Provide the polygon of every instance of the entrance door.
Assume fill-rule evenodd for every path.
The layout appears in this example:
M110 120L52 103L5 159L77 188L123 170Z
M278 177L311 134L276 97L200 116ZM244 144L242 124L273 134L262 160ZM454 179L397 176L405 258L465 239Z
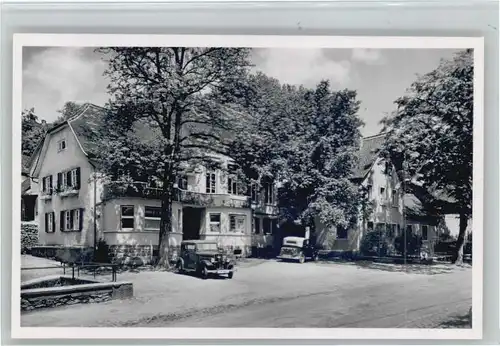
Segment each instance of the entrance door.
M195 240L200 239L200 232L202 217L204 215L203 208L199 208L185 207L183 210L183 240Z

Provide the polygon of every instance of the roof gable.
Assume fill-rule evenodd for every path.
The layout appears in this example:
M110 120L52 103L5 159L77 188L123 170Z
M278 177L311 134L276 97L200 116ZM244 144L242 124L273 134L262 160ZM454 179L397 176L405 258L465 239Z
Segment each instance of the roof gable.
M377 135L363 138L361 147L358 153L358 163L353 173L353 178L355 179L364 178L368 173L378 157L381 149L383 145L385 138L385 134L381 134Z

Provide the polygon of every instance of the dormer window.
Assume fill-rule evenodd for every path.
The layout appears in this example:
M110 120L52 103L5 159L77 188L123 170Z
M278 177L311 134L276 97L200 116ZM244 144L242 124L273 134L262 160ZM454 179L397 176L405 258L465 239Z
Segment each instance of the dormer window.
M63 139L59 141L58 142L58 152L60 152L66 149L66 141L67 140Z

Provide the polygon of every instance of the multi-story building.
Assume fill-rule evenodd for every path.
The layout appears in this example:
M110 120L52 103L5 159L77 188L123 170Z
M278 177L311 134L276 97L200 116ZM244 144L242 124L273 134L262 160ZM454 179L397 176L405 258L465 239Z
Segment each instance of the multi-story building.
M39 241L41 246L94 248L99 240L105 241L114 256L139 257L144 261L152 260L158 248L161 210L160 191L142 183L122 184L105 182L89 154L92 143L87 139L87 125L98 126L104 109L87 103L75 117L49 130L37 152L32 168L33 174L40 182L40 197L38 202L40 233ZM172 230L169 234L169 244L174 251L183 239L201 239L214 240L223 248L247 256L255 249L273 246L273 234L278 231L276 199L276 193L273 182L264 182L252 186L243 194L236 177L231 174L232 159L218 155L209 155L214 160L220 161L219 169L209 170L202 166L193 167L177 180L175 200L172 205Z
M349 229L342 229L338 228L330 229L318 222L317 243L330 250L355 252L359 251L362 239L370 231L379 231L386 239L393 240L399 235L404 227L422 237L424 245L432 251L432 245L438 237L438 230L439 218L426 214L422 210L420 203L414 195L404 193L404 187L392 163L379 154L384 141L384 134L377 135L363 138L358 156L359 162L352 176L352 181L362 187L366 194L368 202L360 208L359 215L356 225Z

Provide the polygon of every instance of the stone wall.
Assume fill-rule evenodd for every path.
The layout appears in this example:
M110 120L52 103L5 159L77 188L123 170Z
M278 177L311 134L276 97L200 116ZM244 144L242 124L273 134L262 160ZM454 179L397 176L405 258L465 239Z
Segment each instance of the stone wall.
M21 311L31 311L37 309L51 308L59 306L87 303L95 303L107 301L114 299L125 299L133 296L133 288L132 283L126 282L114 282L112 283L99 283L47 288L25 289L21 290Z
M138 266L155 263L154 262L157 255L157 246L141 245L109 245L109 254L111 261L115 263L119 263L127 265L132 264Z
M21 253L30 253L32 247L38 245L38 224L34 222L21 222Z

